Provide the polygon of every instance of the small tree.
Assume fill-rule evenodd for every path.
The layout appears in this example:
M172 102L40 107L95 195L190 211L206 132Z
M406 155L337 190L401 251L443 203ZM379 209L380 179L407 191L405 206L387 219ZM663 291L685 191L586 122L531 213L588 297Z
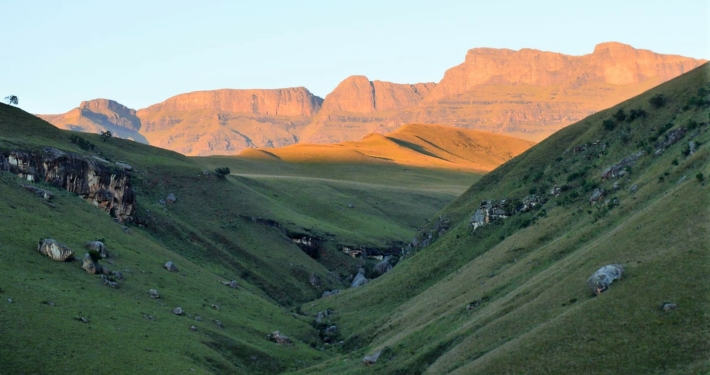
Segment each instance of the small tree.
M11 95L4 98L7 104L14 105L18 105L19 101L18 97L15 95Z
M226 178L225 176L229 175L231 172L229 168L227 167L221 167L215 169L215 174L216 174L218 178L222 179Z
M649 99L649 103L656 109L664 107L668 100L663 94L658 94Z
M112 132L107 130L108 131L105 131L101 132L101 137L104 142L105 142L109 139L113 137Z

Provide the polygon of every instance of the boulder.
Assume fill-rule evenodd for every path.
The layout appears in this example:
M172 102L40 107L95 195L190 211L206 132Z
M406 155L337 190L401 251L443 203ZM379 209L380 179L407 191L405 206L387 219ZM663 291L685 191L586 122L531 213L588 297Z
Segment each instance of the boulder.
M104 243L100 241L90 241L86 243L86 246L88 250L94 250L98 252L101 256L103 258L107 258L108 256L108 251Z
M64 245L63 245L52 239L44 239L39 242L38 247L38 251L43 254L54 260L61 261L73 260L74 251L70 249Z
M360 271L355 276L352 282L351 283L350 287L353 288L362 286L368 283L369 281L364 275L364 270L360 269Z
M381 351L378 351L374 353L363 358L363 363L368 366L370 366L377 362L381 354Z
M82 262L82 269L84 269L87 273L92 274L100 274L102 270L100 265L91 258L91 257L88 253L84 255Z
M181 307L177 307L172 310L172 312L173 314L178 315L183 315L184 313L182 308Z
M197 327L193 325L190 327L191 332L192 331L197 331Z
M166 202L169 203L173 204L176 203L177 199L175 195L172 193L170 193L165 199Z
M160 298L160 296L157 290L155 289L150 289L149 292L150 297L154 299Z
M605 193L604 189L600 188L596 188L598 189L595 189L589 199L589 201L592 205L593 204L598 201L603 197Z
M218 320L214 320L214 322L218 327L223 328L224 328L224 326L222 322Z
M322 282L321 277L315 274L311 274L309 278L309 281L310 285L316 288L318 288L322 286Z
M278 331L275 331L269 335L268 336L269 339L277 343L282 344L291 344L292 342L289 337L286 336L282 334Z
M227 282L222 282L222 284L231 288L236 289L238 286L238 284L236 280L232 280Z
M322 297L323 298L325 298L336 294L340 292L340 290L336 289L335 290L329 291L327 291L323 292Z
M673 303L664 303L661 308L663 311L668 312L677 308L677 304Z
M22 187L26 189L43 198L48 201L52 199L54 195L50 192L46 190L35 187L35 186L23 184Z
M591 291L596 295L598 295L607 290L611 283L615 280L620 279L624 271L623 266L618 264L611 264L600 268L586 281Z
M127 171L130 171L134 168L128 164L120 162L115 162L115 165L118 167Z
M391 270L393 267L391 262L392 258L391 256L386 256L384 259L375 265L374 270L378 275L382 275L387 272Z
M176 267L172 261L169 261L164 264L164 268L170 272L178 272L178 268Z
M111 274L113 276L117 278L115 279L122 280L124 279L122 272L118 271L112 271Z

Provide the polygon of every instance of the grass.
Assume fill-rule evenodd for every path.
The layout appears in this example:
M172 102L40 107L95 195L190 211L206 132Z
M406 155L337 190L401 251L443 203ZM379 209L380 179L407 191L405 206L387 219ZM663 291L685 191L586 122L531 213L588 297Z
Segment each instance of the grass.
M652 135L665 140L665 134L688 123L698 122L693 140L705 145L710 138L707 107L683 108L700 87L710 87L709 66L705 66L564 129L481 179L437 215L445 215L453 225L431 245L416 251L399 263L395 271L360 288L302 306L307 312L332 308L346 343L354 343L345 350L332 350L332 359L297 373L552 373L607 373L609 368L625 373L702 373L708 370L708 321L705 313L710 306L707 257L710 245L707 235L710 200L706 184L691 177L710 169L710 151L704 146L691 155L682 154L691 133L657 157L648 152L631 168L627 177L608 181L599 179L603 170L638 150L635 145ZM566 188L544 206L545 214L525 213L473 231L467 222L482 200L524 197L534 190L546 192L555 185ZM627 268L626 275L598 298L591 295L585 281L599 266L619 262ZM607 130L602 123L621 109L644 109L649 115ZM595 187L603 187L609 200L616 198L620 203L612 209L600 207L605 200L591 207L588 198ZM370 369L358 362L362 356L387 347L390 355ZM661 93L669 99L663 108L653 108L648 99ZM685 307L666 313L660 310L661 303L671 301ZM436 223L434 219L417 233L423 238ZM483 302L471 311L465 308L473 300ZM668 122L674 125L658 135ZM615 181L621 185L618 191L612 187ZM665 176L664 183L658 183L658 176ZM631 138L625 142L622 131Z

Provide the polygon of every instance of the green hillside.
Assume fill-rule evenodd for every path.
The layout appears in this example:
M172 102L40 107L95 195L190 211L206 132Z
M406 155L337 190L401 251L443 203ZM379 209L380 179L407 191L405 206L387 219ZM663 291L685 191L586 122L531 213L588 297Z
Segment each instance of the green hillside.
M564 129L482 178L417 232L418 243L393 271L361 288L302 306L310 314L330 308L335 312L329 320L339 327L345 345L332 351L331 359L298 373L466 374L573 373L595 374L706 373L710 370L710 230L710 148L710 65L705 65L676 79ZM621 263L627 272L605 292L595 298L585 282L600 266ZM474 230L470 220L483 201L506 199L500 206L510 217L492 221ZM548 200L527 212L514 212L530 194ZM621 176L601 179L603 172L634 154L639 158L616 169ZM361 358L381 350L381 358L370 367L364 365ZM591 204L595 189L604 189L603 197ZM678 305L668 313L661 309L665 302Z
M117 223L109 214L48 183L33 184L55 195L49 203L21 186L27 182L7 172L0 173L0 275L0 373L187 373L271 373L302 368L326 358L318 349L320 338L309 317L296 314L298 303L318 298L326 290L347 288L348 279L361 265L370 268L377 260L351 258L340 251L342 245L361 246L373 249L397 248L412 238L417 228L480 176L475 174L400 167L383 170L344 165L340 170L356 169L374 181L357 182L339 177L337 173L316 180L243 178L235 173L250 171L226 162L190 158L168 151L120 139L103 140L97 135L62 131L15 107L0 105L0 153L18 150L41 155L48 146L87 158L131 164L131 182L138 198L135 222ZM114 256L99 263L126 276L115 290L103 284L99 276L86 274L80 262L59 263L37 253L37 240L50 237L72 248L80 259L85 253L84 243L101 238ZM307 236L320 239L320 247L310 256L291 240ZM294 341L293 345L280 345L268 340L266 335L278 329ZM217 167L230 166L235 175L221 179L210 171ZM178 274L163 270L163 264L170 259L180 268ZM373 180L377 173L393 177L387 184ZM172 192L178 198L175 204L160 204ZM219 283L236 279L239 287L234 290ZM422 177L427 183L399 185L395 181L414 181ZM152 300L147 291L157 288L162 298ZM291 166L297 176L309 166ZM182 317L171 313L176 306L186 311Z

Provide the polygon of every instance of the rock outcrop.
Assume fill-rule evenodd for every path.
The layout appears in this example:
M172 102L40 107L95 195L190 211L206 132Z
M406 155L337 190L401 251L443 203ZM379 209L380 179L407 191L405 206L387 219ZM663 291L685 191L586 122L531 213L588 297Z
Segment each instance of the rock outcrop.
M121 221L132 218L136 208L136 195L131 185L129 172L117 168L113 165L104 163L96 159L90 159L46 146L41 153L31 153L22 151L0 152L0 170L11 172L30 182L43 181L76 194L100 208L108 212Z
M384 111L400 110L418 105L431 91L437 85L433 83L401 84L379 81L370 81L366 76L351 76L342 81L324 100L321 113L327 115L339 111L358 113L368 113Z
M610 264L598 269L587 281L588 286L593 294L598 295L607 290L613 281L620 279L624 271L624 266L617 264Z
M354 288L366 285L369 281L364 275L365 271L363 269L359 269L358 273L356 274L351 283L350 288Z

